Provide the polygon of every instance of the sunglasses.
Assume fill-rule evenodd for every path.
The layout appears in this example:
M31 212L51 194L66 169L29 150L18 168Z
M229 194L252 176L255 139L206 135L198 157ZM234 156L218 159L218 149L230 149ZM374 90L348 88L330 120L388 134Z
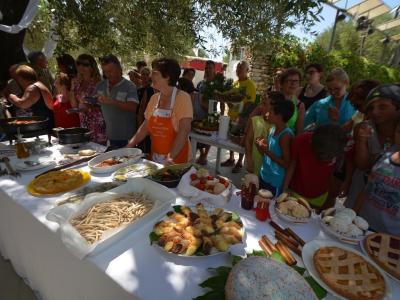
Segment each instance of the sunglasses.
M77 66L81 66L90 67L91 66L89 62L86 62L78 61L76 62Z

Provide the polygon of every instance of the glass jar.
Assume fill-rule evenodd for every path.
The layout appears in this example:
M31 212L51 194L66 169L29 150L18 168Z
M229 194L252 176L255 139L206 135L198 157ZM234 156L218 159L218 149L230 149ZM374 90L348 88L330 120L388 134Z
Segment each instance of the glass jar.
M25 143L23 139L19 139L16 143L16 152L17 158L21 159L29 157L30 155L28 148L27 148Z
M260 190L259 190L258 194L255 198L256 204L256 218L261 221L265 221L270 218L269 209L269 202L273 195L272 195L270 191L262 189Z
M254 198L256 195L257 191L257 187L254 183L250 183L248 186L244 184L242 185L241 198L241 207L246 210L252 210L254 206Z

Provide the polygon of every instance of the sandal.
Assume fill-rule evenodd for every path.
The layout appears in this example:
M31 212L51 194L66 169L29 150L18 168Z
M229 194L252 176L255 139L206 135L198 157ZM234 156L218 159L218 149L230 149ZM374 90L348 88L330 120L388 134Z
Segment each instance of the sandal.
M224 162L223 161L220 165L223 167L229 167L234 165L235 161L235 159L230 159L230 158Z
M240 173L242 168L243 168L243 166L238 164L236 164L232 170L232 173Z

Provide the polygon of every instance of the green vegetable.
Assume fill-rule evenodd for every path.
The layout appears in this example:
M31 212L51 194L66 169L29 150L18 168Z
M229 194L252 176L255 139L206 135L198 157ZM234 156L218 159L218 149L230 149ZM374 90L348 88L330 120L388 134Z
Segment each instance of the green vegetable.
M155 233L156 232L151 232L149 235L150 245L154 244L153 243L158 241L160 237L160 236Z
M232 212L232 216L231 217L232 221L236 221L240 220L240 217L236 212Z
M231 261L233 266L235 265L243 259L242 257L234 255L231 256Z
M176 205L174 206L173 207L174 211L177 213L178 213L182 214L181 205Z

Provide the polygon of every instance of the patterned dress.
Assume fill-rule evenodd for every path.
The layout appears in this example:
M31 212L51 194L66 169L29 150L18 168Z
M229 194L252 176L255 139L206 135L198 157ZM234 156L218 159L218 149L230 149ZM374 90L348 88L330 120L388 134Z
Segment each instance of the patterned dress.
M100 108L88 108L88 110L82 113L79 113L80 121L80 126L84 128L88 128L92 133L91 137L91 141L99 144L106 145L107 141L106 130L106 125ZM86 108L85 104L81 104L81 99L86 96L92 96L96 88L96 84L93 80L89 83L85 83L80 79L73 90L75 98L79 103L79 108Z

